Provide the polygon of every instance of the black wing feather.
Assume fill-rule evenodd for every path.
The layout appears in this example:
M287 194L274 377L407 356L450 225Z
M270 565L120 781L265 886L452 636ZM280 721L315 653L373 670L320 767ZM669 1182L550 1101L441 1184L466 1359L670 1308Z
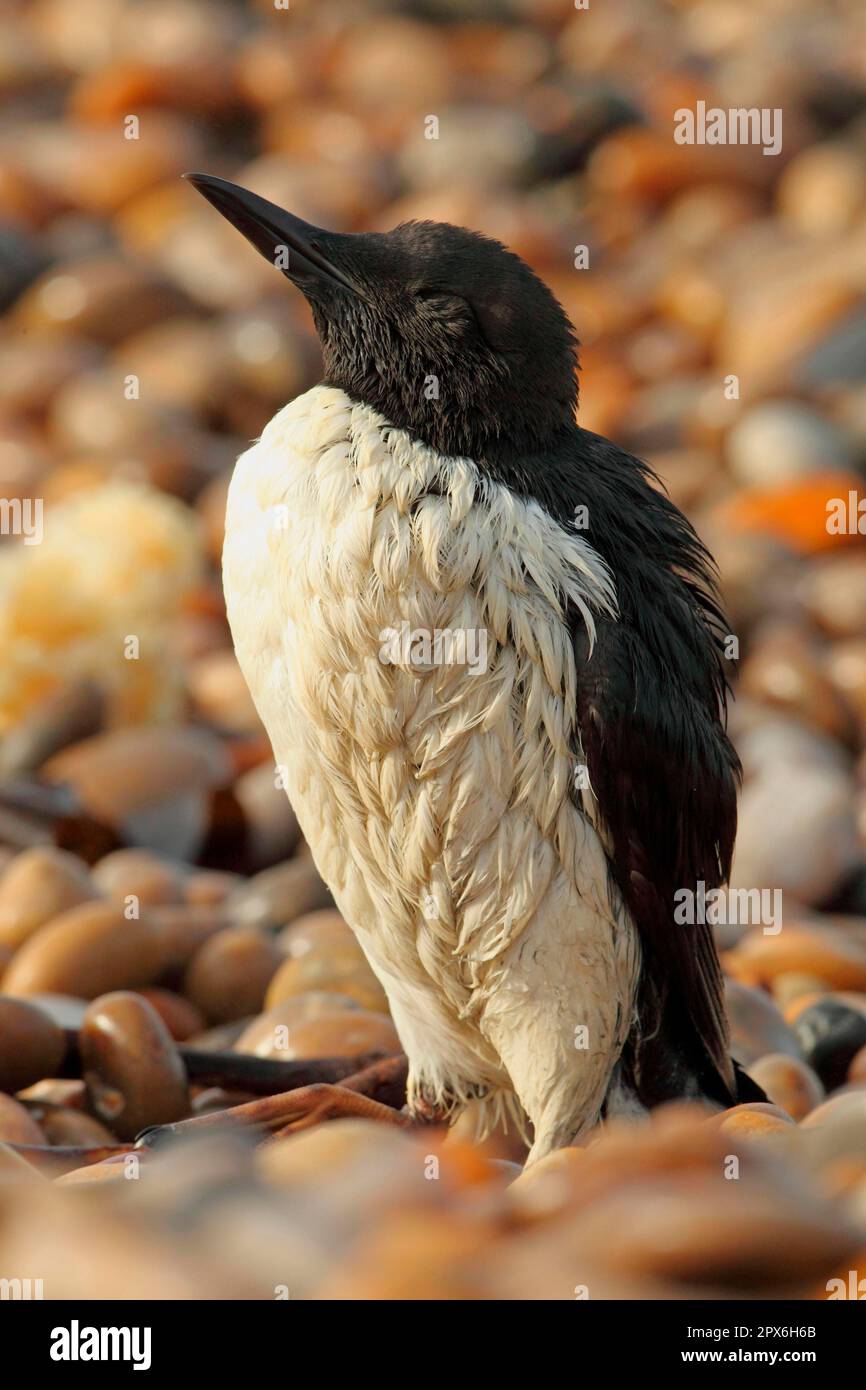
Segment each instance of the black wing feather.
M639 1022L622 1059L629 1079L646 1104L698 1089L725 1104L736 1100L737 1084L729 1055L720 966L709 925L678 925L673 918L677 889L717 888L727 880L734 845L739 761L723 727L727 691L723 647L727 628L716 596L714 563L690 524L661 490L650 468L599 436L575 428L551 457L501 464L495 471L511 488L534 497L564 525L571 525L577 506L586 506L590 524L583 534L612 570L619 604L617 620L600 619L593 651L579 613L571 614L578 679L578 717L589 778L608 837L613 878L641 934L644 959L638 1002Z

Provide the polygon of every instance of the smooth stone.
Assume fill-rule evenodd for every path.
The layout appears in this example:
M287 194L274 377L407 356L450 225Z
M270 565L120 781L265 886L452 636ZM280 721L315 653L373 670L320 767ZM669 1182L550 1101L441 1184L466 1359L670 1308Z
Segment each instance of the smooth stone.
M824 1089L818 1076L807 1064L783 1053L769 1053L750 1064L749 1073L753 1080L764 1089L771 1101L782 1109L796 1121L801 1120L824 1099Z
M66 1054L66 1040L62 1030L49 1015L32 1002L0 995L0 1091L14 1093L57 1073Z
M50 759L43 770L49 781L71 784L87 811L111 825L120 827L124 837L159 854L194 857L205 827L211 790L230 781L228 756L222 742L203 728L179 725L115 730L77 744Z
M733 979L726 979L725 984L726 1006L731 1026L731 1054L747 1069L768 1053L780 1053L795 1059L801 1059L802 1052L796 1035L772 1000L764 991L744 985Z
M110 1146L116 1144L116 1137L109 1128L93 1116L69 1109L56 1108L46 1110L41 1117L40 1124L51 1146Z
M107 855L94 866L92 873L95 886L111 900L123 905L130 896L136 897L140 904L148 906L181 902L183 898L185 874L179 866L144 850L122 848Z
M227 907L239 925L282 927L305 913L333 905L330 893L310 858L296 857L261 871L239 887L227 900Z
M728 957L730 964L762 983L771 983L778 975L795 972L817 976L825 985L837 990L866 991L866 945L840 928L815 924L799 926L792 923L783 925L778 934L766 934L759 928L752 930L743 937Z
M340 1011L357 1012L359 1005L347 995L324 991L310 991L286 999L270 1007L246 1024L232 1044L235 1050L241 1053L266 1057L273 1055L284 1055L277 1047L278 1039L289 1036L298 1025L324 1017L331 1018ZM195 1039L193 1045L200 1045Z
M803 574L801 589L804 610L830 637L845 639L866 636L866 558L859 550L854 553L840 555L808 567Z
M184 978L183 992L193 1005L212 1023L226 1023L258 1013L263 1007L269 985L284 958L273 940L254 928L234 927L217 933L202 945L189 962Z
M395 1054L400 1052L400 1041L391 1021L382 1014L358 1010L339 1010L332 1014L323 1014L300 1023L286 1030L276 1032L269 1050L265 1053L259 1045L255 1054L279 1060L292 1060L322 1057L359 1057L370 1053Z
M837 322L803 358L794 373L794 384L810 389L861 384L866 374L866 314L859 308Z
M328 951L334 948L356 949L359 956L363 954L356 937L337 909L321 909L298 918L282 930L276 940L289 957L300 957L312 951Z
M143 1129L151 1125L174 1123L189 1114L189 1101L185 1068L173 1040L161 1018L147 1001L134 993L118 991L98 997L90 1006L79 1034L84 1077L91 1109L121 1140L132 1140Z
M44 926L21 947L4 974L3 987L5 993L15 996L37 996L48 993L71 995L78 998L91 999L109 990L153 983L161 973L165 960L164 939L159 930L146 919L127 919L121 909L108 902L85 903L62 914Z
M257 871L285 860L294 852L300 838L300 827L284 788L277 785L278 771L273 763L267 762L258 765L241 774L234 783L233 792L243 812L246 825L246 844L248 860L253 870Z
M769 401L748 409L735 423L727 436L726 451L729 465L735 477L748 484L763 486L789 481L817 471L849 468L855 463L854 451L842 432L824 417L800 402L794 399Z
M136 992L156 1011L175 1041L182 1042L204 1031L206 1024L203 1014L190 1001L179 994L161 987L144 987Z
M866 1045L866 1014L850 1007L831 995L813 1004L800 1014L793 1025L807 1061L818 1075L829 1092L845 1083L852 1063L859 1050Z
M313 990L322 990L345 994L355 1000L362 1008L387 1015L388 1003L384 990L356 943L312 951L284 960L270 982L265 1002L269 1008L287 998Z
M99 888L82 862L74 855L51 846L40 846L20 852L8 865L0 878L0 943L16 949L47 922L64 911L98 896Z
M804 633L790 630L769 633L764 637L758 635L741 665L738 691L771 705L838 739L849 740L853 732L853 723L849 706L821 668L820 654Z
M854 808L852 777L847 772L800 762L791 762L766 768L761 775L746 782L740 801L738 834L730 882L733 888L777 890L809 906L819 905L831 899L864 860L864 852L859 843Z
M0 1091L0 1143L37 1146L45 1145L47 1141L43 1130L25 1106L11 1096Z

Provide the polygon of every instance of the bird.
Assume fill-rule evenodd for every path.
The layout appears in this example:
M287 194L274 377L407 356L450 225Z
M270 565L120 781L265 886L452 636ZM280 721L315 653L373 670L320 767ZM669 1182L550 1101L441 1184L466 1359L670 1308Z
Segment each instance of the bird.
M188 174L192 186L307 298L321 346L322 381L278 411L235 465L227 500L222 582L235 651L316 866L384 989L408 1066L408 1114L452 1120L468 1109L482 1129L514 1123L530 1145L527 1163L585 1139L600 1123L685 1098L722 1108L766 1097L731 1056L720 966L710 924L678 925L673 906L677 891L726 884L735 840L740 763L726 731L725 621L713 558L646 464L578 423L578 343L573 325L550 289L522 258L489 236L447 223L411 220L385 232L333 232L312 225L250 191L210 174Z

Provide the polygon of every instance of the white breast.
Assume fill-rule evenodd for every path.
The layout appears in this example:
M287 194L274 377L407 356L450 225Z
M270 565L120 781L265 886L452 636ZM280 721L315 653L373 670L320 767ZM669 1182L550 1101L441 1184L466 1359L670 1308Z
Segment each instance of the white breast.
M575 806L571 790L579 757L573 648L563 617L566 600L579 610L592 636L594 611L614 612L615 600L606 568L580 535L562 530L541 508L486 480L472 462L439 456L332 387L318 386L281 411L237 465L229 493L224 556L225 594L236 650L315 861L385 987L410 1064L410 1096L460 1106L483 1090L497 1103L516 1094L536 1127L536 1154L595 1122L631 1020L638 965L637 933L609 896L604 851L592 824ZM485 671L436 660L421 669L406 651L380 658L386 633L409 630L468 632L487 645Z

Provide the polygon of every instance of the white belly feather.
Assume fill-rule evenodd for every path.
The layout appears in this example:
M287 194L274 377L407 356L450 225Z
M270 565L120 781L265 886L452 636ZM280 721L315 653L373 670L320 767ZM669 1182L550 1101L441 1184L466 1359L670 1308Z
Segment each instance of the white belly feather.
M410 1097L459 1106L485 1090L495 1105L516 1095L536 1128L535 1156L595 1123L631 1021L639 960L636 931L609 899L605 853L595 829L571 799L580 733L574 726L574 651L562 616L565 597L580 610L591 633L594 611L615 609L609 575L587 542L557 526L540 507L485 479L470 461L442 458L335 389L318 386L282 410L237 465L229 493L224 558L225 593L235 648L317 865L383 984L410 1064ZM464 665L387 664L379 658L385 629L485 630L487 670L475 675Z

